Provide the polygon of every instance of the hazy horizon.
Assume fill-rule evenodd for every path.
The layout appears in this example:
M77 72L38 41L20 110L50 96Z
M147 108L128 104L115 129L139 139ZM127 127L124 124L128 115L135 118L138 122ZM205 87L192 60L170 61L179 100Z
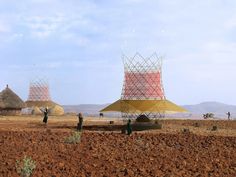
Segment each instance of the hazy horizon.
M236 0L209 0L205 1L185 0L174 0L170 1L160 0L128 0L114 1L102 0L98 1L92 0L70 0L66 1L30 0L21 1L11 0L0 0L0 90L4 89L7 83L22 99L27 100L30 81L38 77L46 79L49 83L52 100L62 105L95 104L102 104L111 103L120 98L123 81L123 65L121 57L123 53L131 58L137 51L146 58L155 52L159 55L164 57L163 66L163 81L166 98L180 105L196 104L207 101L214 101L229 104L236 105L235 93L236 85L234 81L236 61Z

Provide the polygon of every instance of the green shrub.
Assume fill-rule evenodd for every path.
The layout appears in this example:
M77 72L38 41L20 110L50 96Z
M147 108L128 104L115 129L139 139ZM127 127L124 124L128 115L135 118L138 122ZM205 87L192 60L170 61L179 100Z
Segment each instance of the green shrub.
M18 174L22 177L29 177L31 176L33 172L36 167L36 163L30 158L32 157L29 157L25 156L22 161L17 160L16 163L16 169Z
M81 132L77 131L75 132L70 136L65 138L65 143L74 144L80 143L81 139Z

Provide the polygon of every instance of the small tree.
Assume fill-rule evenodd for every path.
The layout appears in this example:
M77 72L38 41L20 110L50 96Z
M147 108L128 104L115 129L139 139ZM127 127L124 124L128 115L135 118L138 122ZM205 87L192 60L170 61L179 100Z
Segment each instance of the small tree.
M31 157L24 156L23 160L22 161L16 160L16 169L18 174L22 177L31 177L31 176L33 172L36 167L36 163L31 159Z
M210 118L214 118L214 114L212 113L205 113L207 114L203 114L204 119Z

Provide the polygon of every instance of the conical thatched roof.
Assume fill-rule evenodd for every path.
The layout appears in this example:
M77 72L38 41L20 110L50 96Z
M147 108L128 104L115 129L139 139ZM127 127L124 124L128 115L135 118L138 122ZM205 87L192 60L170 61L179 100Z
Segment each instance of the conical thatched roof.
M7 86L6 89L5 89L1 92L0 93L0 108L3 109L21 109L25 107L25 104L23 100L17 95Z

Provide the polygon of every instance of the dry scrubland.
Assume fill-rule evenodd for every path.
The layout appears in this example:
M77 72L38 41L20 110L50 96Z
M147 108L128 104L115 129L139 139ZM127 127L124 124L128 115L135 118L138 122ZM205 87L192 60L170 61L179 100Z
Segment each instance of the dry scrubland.
M23 159L24 155L30 156L36 163L36 168L33 173L33 176L116 176L205 176L236 176L236 121L195 120L161 120L163 127L159 130L152 130L139 132L135 132L130 136L125 135L120 133L117 128L111 129L116 126L122 125L123 121L115 119L114 125L109 125L109 119L104 118L102 119L86 118L84 130L82 134L80 143L76 144L71 144L65 143L65 138L71 135L77 122L77 118L72 116L65 116L61 117L50 117L47 128L41 123L42 117L0 117L0 176L18 176L15 165L17 160ZM181 130L188 128L190 132L185 133ZM214 124L219 129L212 131Z

